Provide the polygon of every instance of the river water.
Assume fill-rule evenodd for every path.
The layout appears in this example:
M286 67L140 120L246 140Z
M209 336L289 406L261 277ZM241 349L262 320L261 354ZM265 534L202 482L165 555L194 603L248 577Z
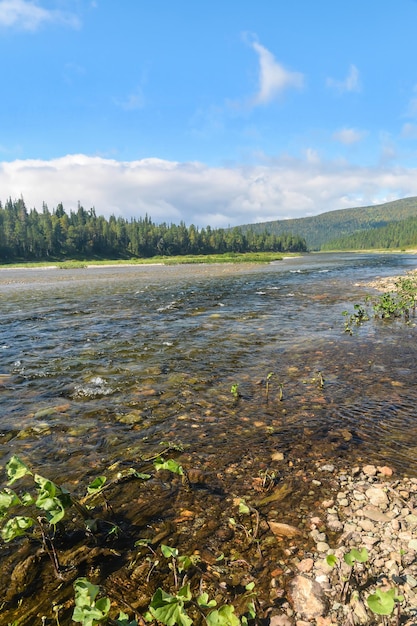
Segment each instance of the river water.
M370 291L363 284L376 277L400 274L417 266L416 258L410 255L322 254L288 259L267 265L213 265L109 267L69 270L5 270L0 272L1 317L0 322L0 462L3 466L13 452L43 471L75 482L96 474L116 461L132 462L135 458L156 453L166 442L180 446L201 465L222 471L252 454L266 463L272 451L280 451L288 458L322 458L329 462L373 462L392 465L402 471L417 473L416 345L414 325L370 322L351 336L345 333L342 313ZM237 385L239 398L232 395L231 385Z
M347 335L342 314L373 290L365 284L377 277L393 276L417 267L417 258L411 255L317 254L261 265L211 265L108 267L71 270L0 270L0 471L13 453L19 455L33 470L68 488L75 497L82 498L90 480L104 473L110 480L110 489L90 510L98 528L88 533L75 507L45 544L38 531L30 540L20 538L0 545L1 626L18 622L24 626L36 624L72 624L73 582L80 575L101 586L116 608L143 613L157 587L172 588L171 571L158 551L161 543L177 546L181 554L201 555L202 565L192 576L193 589L204 587L221 602L239 599L249 581L255 580L262 618L281 595L278 586L271 600L271 579L285 591L287 563L311 549L309 514L321 512L324 499L334 496L332 465L337 471L364 464L390 465L397 474L417 475L417 445L416 326L412 323L371 321ZM188 471L188 485L169 472L156 472L151 460L165 449ZM271 537L270 520L292 525L297 537ZM119 472L130 468L149 473L150 479L119 482ZM53 544L59 559L59 578L47 554ZM251 505L251 515L240 513L241 500ZM152 553L143 545L137 540L152 542Z

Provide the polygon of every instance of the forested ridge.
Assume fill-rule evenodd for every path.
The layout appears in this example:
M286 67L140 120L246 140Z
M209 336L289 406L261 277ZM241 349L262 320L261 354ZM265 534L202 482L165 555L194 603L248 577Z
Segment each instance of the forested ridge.
M377 232L381 229L396 222L401 222L411 217L417 217L417 197L409 197L378 205L351 208L332 211L309 217L274 221L245 225L241 227L243 231L252 230L258 233L265 231L279 235L290 232L305 239L310 250L329 249L327 244L361 231L373 231ZM409 244L401 243L399 247L417 244L417 239ZM385 247L382 243L375 247ZM349 248L354 249L353 244Z
M76 210L65 211L60 203L51 212L45 203L40 211L34 208L28 210L23 199L16 200L8 199L4 205L0 201L0 262L6 262L57 259L97 259L150 258L157 255L168 256L180 255L219 254L229 252L301 252L307 249L305 240L300 236L289 233L278 235L267 231L257 232L248 229L243 233L240 228L225 229L208 227L200 229L194 225L156 224L147 216L137 219L126 220L125 218L112 216L108 219L102 216L97 216L94 208L86 210L79 204Z
M340 238L328 242L322 245L322 250L349 250L382 249L394 249L409 248L417 245L417 217L412 217L398 222L392 222L385 226L366 230L361 230Z

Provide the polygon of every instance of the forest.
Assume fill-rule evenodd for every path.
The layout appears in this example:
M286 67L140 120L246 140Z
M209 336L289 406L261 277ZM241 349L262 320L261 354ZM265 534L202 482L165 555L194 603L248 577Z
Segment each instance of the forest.
M241 226L242 231L252 230L256 232L266 231L280 235L290 232L305 239L309 250L342 249L339 245L334 245L336 240L347 237L360 231L375 231L371 238L375 237L376 242L380 237L386 239L382 232L378 234L379 230L396 222L400 223L412 217L417 217L417 197L408 197L378 205L341 209L302 218L279 220ZM362 242L360 238L349 241L348 249L356 249L355 241ZM397 247L412 245L417 245L417 237L410 244L402 243ZM386 246L382 243L376 243L374 247L394 247L394 245ZM330 247L327 242L333 242ZM400 236L404 238L404 233ZM363 246L359 244L359 249Z
M417 217L410 217L410 218L395 222L376 228L370 228L366 230L361 230L339 238L329 241L322 245L321 250L356 250L379 249L399 249L404 248L417 247Z
M244 232L238 227L227 229L206 227L201 229L193 225L187 226L182 222L178 225L165 223L155 224L149 216L130 220L112 215L109 219L97 215L94 208L86 210L79 203L77 209L67 213L61 203L51 211L44 202L41 212L33 208L28 210L22 197L13 201L10 197L3 205L0 201L0 263L28 261L75 259L113 259L150 258L154 256L194 255L254 252L303 252L307 250L306 242L301 236L288 233L278 235L267 231L257 232L248 229Z

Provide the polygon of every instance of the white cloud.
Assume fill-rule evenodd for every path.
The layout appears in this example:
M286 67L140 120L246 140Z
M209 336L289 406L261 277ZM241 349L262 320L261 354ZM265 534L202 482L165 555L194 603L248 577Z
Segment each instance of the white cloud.
M41 7L37 1L23 0L0 0L0 27L16 27L24 30L33 31L37 30L42 25L48 23L60 23L74 27L79 27L80 23L78 18L73 14L57 10L51 10Z
M310 151L305 159L280 158L258 165L242 167L209 167L201 163L182 163L153 159L125 162L83 155L71 155L47 161L37 160L18 160L0 163L0 186L3 203L8 197L17 198L23 196L28 207L41 210L43 200L52 208L62 201L66 210L76 210L78 200L86 209L95 206L98 215L121 215L127 219L149 215L156 222L193 223L199 226L223 227L255 222L300 217L353 206L374 204L396 198L417 195L417 168L362 167L339 163L321 161Z
M366 132L357 130L353 128L343 128L333 134L333 139L337 141L346 145L351 145L360 141L366 136Z
M259 88L257 93L252 100L252 105L264 105L270 102L287 89L292 88L302 88L304 80L303 74L286 70L275 58L272 53L259 43L255 41L250 44L258 55L259 61Z
M327 78L326 85L334 89L339 93L352 92L357 92L361 91L361 87L359 77L359 71L355 65L351 64L349 70L347 77L341 81L331 78Z

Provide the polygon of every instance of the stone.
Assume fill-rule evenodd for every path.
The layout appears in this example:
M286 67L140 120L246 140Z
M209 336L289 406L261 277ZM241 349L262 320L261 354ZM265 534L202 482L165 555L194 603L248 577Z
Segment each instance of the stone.
M376 522L389 522L390 520L388 516L381 511L375 508L367 507L362 508L364 509L358 509L355 513L356 516L366 517Z
M369 487L365 493L371 504L385 510L389 503L388 497L386 493L382 488L378 487Z
M377 466L377 469L380 474L384 476L388 477L392 476L393 472L393 469L387 466Z
M365 531L370 532L374 532L375 530L375 525L371 520L367 519L361 519L360 521L359 519L358 526L359 526Z
M286 615L284 614L282 615L275 615L270 617L269 625L272 626L292 626L294 625L294 621Z
M275 536L282 537L294 537L299 536L303 533L297 528L288 524L273 521L269 521L268 523L271 530Z
M271 456L272 461L283 461L284 459L284 454L281 452L274 452Z
M375 476L377 472L377 470L375 466L373 465L366 465L362 468L362 472L367 476Z
M328 609L328 601L320 584L313 580L302 575L298 575L289 583L288 590L288 597L291 605L295 612L299 614L304 619L313 619L324 615Z
M328 472L332 472L335 470L335 466L332 464L325 464L318 469L321 471Z
M323 500L322 504L323 508L327 508L325 509L331 508L334 504L334 500L332 499L328 499L330 500Z
M328 543L323 541L319 541L316 545L317 551L320 553L326 553L329 549L330 551L330 547Z
M297 564L297 569L301 572L306 573L310 572L313 569L314 561L312 558L305 558Z

